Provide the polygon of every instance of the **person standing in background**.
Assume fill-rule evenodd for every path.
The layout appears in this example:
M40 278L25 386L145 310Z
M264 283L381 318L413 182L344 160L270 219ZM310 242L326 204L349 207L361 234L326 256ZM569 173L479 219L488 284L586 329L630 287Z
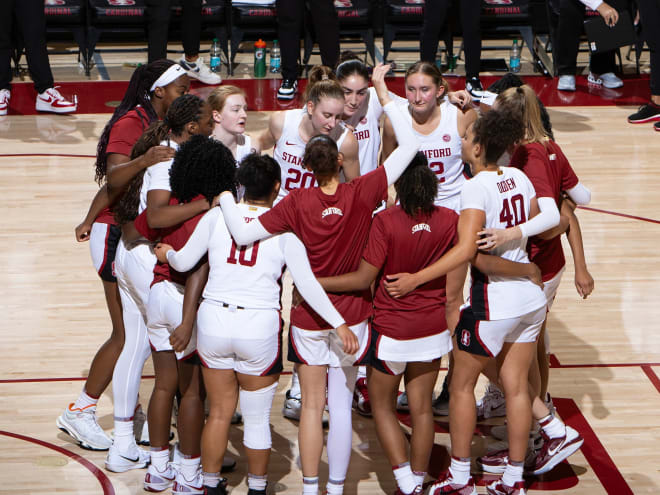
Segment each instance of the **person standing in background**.
M282 57L282 83L277 93L277 99L289 100L294 98L297 90L298 66L298 60L300 53L300 34L305 14L305 0L276 0L278 33ZM339 23L333 0L314 0L311 12L312 20L321 53L322 64L329 67L335 67L339 57Z
M177 61L186 71L188 76L209 85L216 85L221 84L222 80L219 74L212 72L199 55L202 17L202 0L182 0L182 40L184 55ZM145 0L146 25L148 44L148 62L161 59L167 58L167 45L169 24L172 7L172 0Z
M36 110L41 112L64 113L76 112L77 106L77 100L70 101L61 95L55 86L47 52L46 37L46 24L43 0L3 0L0 4L0 116L7 115L11 93L12 72L11 67L11 36L14 18L17 22L17 26L21 31L25 47L26 56L29 70L37 94L36 101Z
M638 0L640 18L642 25L643 36L649 47L650 51L650 65L651 69L650 84L651 97L649 103L639 107L638 111L628 117L628 122L633 123L643 123L652 121L656 121L654 127L654 131L660 131L660 16L660 2L657 0Z
M483 93L483 88L479 78L481 50L480 15L481 4L479 0L460 0L460 13L465 54L466 90L475 97L480 97ZM446 24L450 4L450 0L426 0L424 20L420 36L420 60L435 64L438 44L441 31Z

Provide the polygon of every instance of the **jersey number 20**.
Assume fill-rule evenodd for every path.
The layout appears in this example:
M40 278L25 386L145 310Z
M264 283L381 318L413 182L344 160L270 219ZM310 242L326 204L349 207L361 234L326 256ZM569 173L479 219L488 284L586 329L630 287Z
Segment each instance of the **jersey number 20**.
M246 253L250 246L241 246L239 249L233 241L229 257L227 259L227 263L234 264L238 263L243 266L251 267L255 265L257 260L259 245L259 241L257 241L252 244L250 251L250 257L248 260ZM238 260L236 257L236 253L237 249L239 252Z
M503 206L500 215L500 222L506 224L506 227L511 227L526 222L526 217L524 199L521 193L511 196L510 201L506 197L503 201Z
M315 187L316 185L315 177L312 173L306 172L302 173L298 170L294 168L290 168L288 171L289 176L286 180L284 186L287 191L291 191L293 189L302 188L306 188Z

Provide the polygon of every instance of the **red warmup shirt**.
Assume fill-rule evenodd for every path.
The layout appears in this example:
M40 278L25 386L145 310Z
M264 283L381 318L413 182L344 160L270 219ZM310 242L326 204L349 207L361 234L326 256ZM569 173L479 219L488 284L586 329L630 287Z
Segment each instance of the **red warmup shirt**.
M180 250L186 243L192 234L199 221L205 213L201 213L176 226L162 229L153 229L148 226L146 209L135 219L134 224L139 233L149 240L154 242L160 239L164 243L171 245L176 250ZM166 280L182 285L185 285L187 277L190 272L182 273L170 268L169 264L157 262L153 269L154 277L151 286L161 281ZM179 200L171 196L169 205L175 205L179 204ZM192 199L194 200L205 199L200 195ZM204 257L200 264L206 261L206 257Z
M387 181L385 169L381 167L348 183L340 183L334 195L326 195L317 187L292 190L280 203L258 218L266 230L272 234L288 231L295 233L306 247L312 270L317 277L326 277L344 274L357 270L372 220L373 211L387 196ZM369 290L328 296L348 325L354 325L368 318L372 312L372 298ZM291 321L294 326L308 330L328 329L327 323L310 308L306 302L291 310Z
M447 330L445 313L446 293L446 277L437 278L417 288L404 297L396 299L389 296L384 287L385 276L403 272L414 273L430 265L442 257L457 241L457 231L458 215L452 210L442 207L436 207L431 215L422 215L412 218L405 213L401 207L397 206L384 211L375 216L363 258L370 264L380 269L374 297L374 315L373 326L380 333L388 337L398 340L416 339L438 334Z
M114 123L111 129L108 142L106 149L106 155L112 153L125 155L130 157L133 146L150 124L151 123L145 110L141 107L137 107L127 113ZM99 214L95 221L99 223L116 224L111 208L107 207Z
M570 164L558 145L553 141L546 141L545 145L540 143L530 143L517 148L511 160L511 165L523 170L534 186L537 197L548 197L553 198L559 207L561 192L575 187L579 181ZM550 240L543 240L537 237L532 237L528 242L527 248L529 255L530 261L538 265L542 273L542 278L544 282L553 278L565 266L565 261L560 235Z

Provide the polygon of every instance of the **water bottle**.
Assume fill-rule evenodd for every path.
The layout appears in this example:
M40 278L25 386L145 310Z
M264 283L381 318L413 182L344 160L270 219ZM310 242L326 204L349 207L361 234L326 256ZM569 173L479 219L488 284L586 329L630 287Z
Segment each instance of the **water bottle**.
M520 50L518 46L518 41L514 39L513 44L510 53L510 61L509 66L511 72L516 73L520 72L520 62L521 64L520 55Z
M276 73L280 72L281 64L281 53L279 45L277 40L273 40L273 46L270 53L270 73Z
M254 45L254 76L260 78L266 76L266 44L263 40L259 39Z
M221 68L221 60L220 56L221 50L217 38L214 38L210 50L210 70L213 72L220 72Z

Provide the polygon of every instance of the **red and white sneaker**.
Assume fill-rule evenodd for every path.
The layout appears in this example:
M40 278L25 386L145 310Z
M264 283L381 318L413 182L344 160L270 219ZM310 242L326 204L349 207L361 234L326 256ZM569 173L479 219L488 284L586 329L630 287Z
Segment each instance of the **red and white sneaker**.
M144 484L144 490L152 492L161 492L172 486L176 475L176 472L170 463L168 463L166 469L162 472L158 471L154 465L150 464L145 475Z
M444 494L465 495L477 495L474 481L472 477L469 478L468 483L464 484L459 484L455 483L448 470L440 479L430 486L428 491L428 495L440 495Z
M554 467L574 453L581 447L584 441L578 432L569 426L566 426L566 432L564 436L555 438L550 438L542 431L544 441L543 445L537 455L532 469L531 470L532 474L537 475L551 471Z
M357 380L354 392L353 399L353 406L356 411L363 416L371 417L372 415L366 380L366 378L362 377Z
M0 90L0 116L4 116L7 115L8 111L9 102L11 95L10 91L7 89L4 89Z
M69 101L60 94L56 87L48 89L42 93L38 94L36 100L36 110L41 112L62 113L69 113L77 111L77 98L74 96L73 102Z
M501 449L486 454L476 459L476 463L484 472L492 474L503 474L508 463L508 449ZM533 437L530 437L528 448L525 459L525 472L531 472L535 467L536 460L540 447L537 448Z
M184 475L179 471L176 473L176 477L172 489L173 495L204 495L205 491L202 472L200 468L192 480L186 479Z
M502 480L498 480L487 486L487 495L526 495L525 481L521 481L517 482L512 486L505 485Z

